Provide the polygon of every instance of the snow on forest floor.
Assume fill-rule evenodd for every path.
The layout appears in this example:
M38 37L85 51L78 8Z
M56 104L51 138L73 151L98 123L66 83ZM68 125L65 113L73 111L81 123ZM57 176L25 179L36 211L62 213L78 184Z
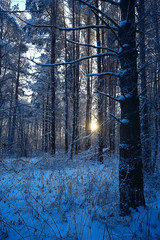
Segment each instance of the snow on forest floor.
M47 154L37 158L6 159L0 160L0 240L6 239L11 240L25 239L28 240L57 240L61 239L72 240L112 240L123 239L127 240L136 239L149 240L156 239L160 239L160 177L156 176L146 178L145 183L145 193L147 208L145 209L141 207L132 211L130 216L126 217L119 216L118 202L119 198L118 193L118 159L114 158L106 158L103 165L93 160L86 153L82 153L72 160L67 160L66 156L58 153L54 159Z

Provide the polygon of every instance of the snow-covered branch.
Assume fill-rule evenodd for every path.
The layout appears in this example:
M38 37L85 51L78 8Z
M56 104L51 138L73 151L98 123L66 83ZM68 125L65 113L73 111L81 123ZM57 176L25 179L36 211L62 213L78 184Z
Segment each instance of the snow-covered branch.
M74 64L82 61L85 60L92 58L94 58L106 56L117 56L113 53L109 52L105 53L103 53L92 55L86 56L69 62L62 62L51 64L45 64L39 63L33 60L34 59L25 58L32 62L36 64L36 65L43 66L47 66L45 67L50 66L56 66L65 65ZM114 77L114 72L113 75Z
M86 26L81 26L75 27L71 28L73 27L69 28L64 28L56 26L53 26L54 27L59 30L68 31L72 31L81 30L88 29L93 28L91 29L96 28L107 28L107 26L105 25L84 25ZM51 24L50 27L52 27L52 26Z
M68 28L60 27L55 25L45 24L35 24L29 21L27 21L18 16L17 16L20 20L30 26L40 28L44 28L42 27L49 28L53 28L57 29L61 31L74 31L87 29L92 28L92 29L95 28L109 28L105 25L89 25L74 27Z
M120 102L120 100L106 93L102 92L98 90L97 90L93 92L96 93L97 93L105 96L110 98L111 99L115 101Z
M120 123L121 123L121 120L117 117L114 115L110 113L109 115L113 117L114 119Z
M87 74L86 77L99 76L109 75L108 76L120 77L119 74L120 73L107 72L103 72L101 73L97 73Z
M79 43L71 40L67 39L68 42L82 46L85 46L94 48L99 49L103 49L108 50L114 53L116 54L114 55L118 55L118 52L112 49L107 47L97 46L90 44Z
M117 121L121 124L126 125L129 123L129 119L126 118L120 119L114 115L110 113L110 117L111 116Z
M122 47L122 45L119 39L117 34L116 34L115 30L118 30L119 26L114 20L102 12L102 11L90 4L89 4L82 0L78 0L84 2L88 5L88 6L92 8L92 11L94 8L94 14L98 16L105 25L89 25L74 27L67 28L61 27L55 25L45 24L35 24L29 21L27 21L23 19L17 15L15 16L18 18L23 22L30 26L34 27L43 28L41 27L49 28L53 28L57 29L61 31L74 31L88 29L93 28L91 29L104 28L110 29L115 36L121 47ZM112 26L111 26L101 17L96 13L99 12L109 20L116 25L116 28Z

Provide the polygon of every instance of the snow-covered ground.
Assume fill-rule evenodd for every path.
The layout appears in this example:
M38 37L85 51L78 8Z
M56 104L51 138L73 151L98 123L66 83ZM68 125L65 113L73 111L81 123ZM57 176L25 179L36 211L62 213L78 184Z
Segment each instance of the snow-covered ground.
M132 211L130 216L126 217L119 216L118 201L119 201L118 188L118 159L114 158L106 158L104 164L97 163L90 153L79 154L72 160L68 160L66 156L59 153L53 158L46 154L41 157L33 158L9 159L4 159L0 161L0 240L6 239L11 240L25 239L28 240L52 240L56 239L77 240L85 240L124 239L122 240L139 239L149 240L156 239L160 239L160 177L156 176L152 177L147 176L145 183L145 193L147 208L141 208Z

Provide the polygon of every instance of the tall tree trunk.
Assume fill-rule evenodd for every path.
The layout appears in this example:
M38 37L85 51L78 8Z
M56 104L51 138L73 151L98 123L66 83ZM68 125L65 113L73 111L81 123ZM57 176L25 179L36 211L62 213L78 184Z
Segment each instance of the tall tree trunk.
M2 81L1 83L2 79L1 77L2 73L2 65L1 67L2 61L2 47L0 44L0 107L2 107ZM0 117L0 153L2 149L2 129L3 117L1 112ZM0 40L2 40L3 30L3 26L2 28L3 22L2 17L2 13L0 13Z
M13 101L14 99L13 98L14 92L13 87L14 83L13 85L13 78L12 81L12 86L11 84L12 87L10 99L10 107L9 111L8 124L8 145L10 149L11 136L11 132L12 122L12 115Z
M120 85L122 97L121 98L121 114L120 137L120 155L119 178L120 206L121 214L125 215L129 213L129 207L134 208L145 205L144 193L143 176L142 153L141 145L140 128L139 104L139 100L137 88L137 80L138 76L137 71L137 62L136 39L135 10L135 0L121 0L120 4L121 14L121 22L119 26L119 32L118 32L122 47L120 50L120 61L121 65L120 80Z
M98 129L98 161L103 162L103 96L102 94L98 94ZM97 86L98 91L103 92L104 83L103 78L104 77L98 77L98 81ZM97 29L96 32L96 36L97 46L99 46L101 45L100 34L100 29ZM102 70L101 65L101 59L99 56L97 59L97 63L98 73L101 73ZM96 18L96 25L99 25L99 19L97 15ZM98 9L99 4L99 0L96 0L96 6ZM98 47L97 52L98 55L99 53L100 55L101 51Z
M16 81L15 90L14 103L13 112L12 123L11 130L10 141L9 145L10 149L10 153L13 154L13 147L15 138L16 122L17 116L18 100L19 85L20 77L20 72L21 56L21 47L22 43L20 43L19 48L18 58L17 71Z
M78 63L74 65L72 69L73 82L72 87L73 85L73 98L72 96L73 101L73 105L72 124L72 128L71 145L71 150L70 155L71 159L73 156L73 152L78 153L79 147L79 139L78 141L79 135L79 63ZM73 13L72 24L74 28L80 21L80 16L78 16L77 11L75 4L75 1L73 1L72 4L72 9ZM77 44L76 47L73 45L73 59L78 58L79 58L79 47ZM76 35L74 31L73 32L73 41L79 41L79 34L77 31Z
M0 40L2 40L3 34L3 19L1 11L0 13ZM2 62L2 45L0 45L0 77L2 73L2 64L1 66Z
M80 148L79 131L79 121L80 123L79 114L79 91L80 87L79 74L79 63L77 63L76 66L76 70L75 74L76 80L75 86L76 88L76 111L75 115L76 119L76 133L75 131L76 138L75 136L76 140L76 144L75 149L76 154L78 153ZM80 26L80 8L79 10L77 5L76 12L76 26ZM79 45L77 43L76 48L76 59L79 59L80 53ZM80 42L79 41L80 34L79 31L76 31L76 42Z
M160 128L159 124L160 122L160 115L158 109L159 98L160 94L158 94L160 86L159 82L160 76L160 43L159 32L158 13L158 8L157 1L155 0L152 6L153 11L155 32L155 51L156 59L155 63L154 80L154 97L155 115L155 128L154 141L154 145L153 164L153 172L155 171L156 167L157 159L158 155L159 137L158 138L160 132L159 128Z
M56 85L55 68L56 67L51 67L51 153L54 154L55 154L56 149L55 142L56 135L55 128L55 99ZM53 28L51 28L51 64L54 64L55 62L56 46L56 42L55 29ZM55 25L56 23L56 1L51 1L51 14L50 23L51 25Z
M86 111L86 123L85 130L87 138L86 140L85 147L87 151L90 148L91 144L91 139L89 135L90 135L91 131L91 101L92 103L91 96L91 84L90 77L88 77L87 80L87 94ZM88 59L87 64L87 70L88 74L91 73L91 69L90 65L91 63L90 59ZM87 44L90 44L90 36L91 32L89 28L87 31ZM89 13L87 16L87 25L90 25L91 18ZM87 50L87 54L89 57L90 53L90 47L88 47Z
M55 110L55 102L56 82L55 71L55 67L51 67L51 153L54 154L55 154L56 150L56 132L55 125L56 127ZM53 28L51 28L51 64L53 64L55 63L56 55L56 42L55 29ZM50 23L51 25L55 25L56 23L56 1L51 1L51 16Z
M45 146L44 148L45 152L48 152L49 150L49 86L48 86L46 99L45 112L45 117L44 126L45 124L44 129L45 127L44 135L45 133L44 137L45 141L43 142L45 142Z
M111 155L114 152L115 148L115 121L114 119L110 122L109 127L109 149ZM115 89L112 77L109 77L109 94L110 96L114 96L115 92L114 91ZM109 98L109 112L110 114L114 114L115 112L115 101L113 101L113 100ZM112 69L114 65L113 61L110 59L111 64L110 64L111 68L109 69ZM112 67L111 65L112 64Z
M67 155L69 148L69 136L68 131L69 133L69 108L68 91L68 67L66 64L65 69L65 102L64 100L65 108L65 151ZM69 61L68 60L68 51L67 46L68 48L67 41L67 33L65 30L65 62ZM65 5L63 1L63 12L64 26L66 29L65 13Z
M76 73L75 64L72 68L72 93L73 105L72 122L72 130L71 141L71 145L70 156L72 160L74 149L75 144L76 128ZM74 0L72 0L72 14L73 12L72 21L72 25L74 29L75 26L75 5ZM73 44L72 53L73 59L75 59L75 47ZM72 35L73 41L75 41L75 34L74 30Z
M157 73L157 61L155 64L154 80L154 111L155 119L154 117L155 121L154 119L155 123L154 121L155 128L154 126L155 129L154 136L154 147L153 162L153 167L152 169L154 173L155 170L157 161L158 147L158 88Z
M43 96L42 112L42 151L45 151L45 136L44 138L45 134L45 97Z
M139 19L139 39L140 43L139 50L140 51L139 55L141 71L140 75L141 81L141 90L143 93L142 95L143 97L141 101L142 108L141 115L141 128L142 148L142 154L144 166L144 168L147 172L151 172L152 170L151 157L151 146L149 132L149 128L148 109L148 102L146 78L146 70L145 63L146 65L145 56L145 17L144 19L145 13L145 5L144 0L140 0L139 3L138 11Z
M66 65L65 72L65 152L68 153L68 130L69 132L68 127L68 119L69 115L68 110L68 68ZM66 31L65 34L65 60L67 63L67 50Z

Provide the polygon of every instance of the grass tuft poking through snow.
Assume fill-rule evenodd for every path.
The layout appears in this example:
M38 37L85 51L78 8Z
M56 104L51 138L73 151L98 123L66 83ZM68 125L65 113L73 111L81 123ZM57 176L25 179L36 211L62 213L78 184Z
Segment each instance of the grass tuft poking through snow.
M0 240L6 239L11 240L25 239L26 240L52 240L57 239L76 240L80 240L129 239L160 239L160 190L158 191L160 184L156 179L151 179L147 178L145 190L148 208L141 208L132 211L130 216L126 217L120 217L118 213L118 203L119 199L118 190L118 159L114 158L106 158L104 164L97 163L87 152L77 156L72 160L68 160L66 156L62 154L58 154L54 158L46 154L41 157L24 159L3 159L0 163ZM151 187L154 194L149 192Z

